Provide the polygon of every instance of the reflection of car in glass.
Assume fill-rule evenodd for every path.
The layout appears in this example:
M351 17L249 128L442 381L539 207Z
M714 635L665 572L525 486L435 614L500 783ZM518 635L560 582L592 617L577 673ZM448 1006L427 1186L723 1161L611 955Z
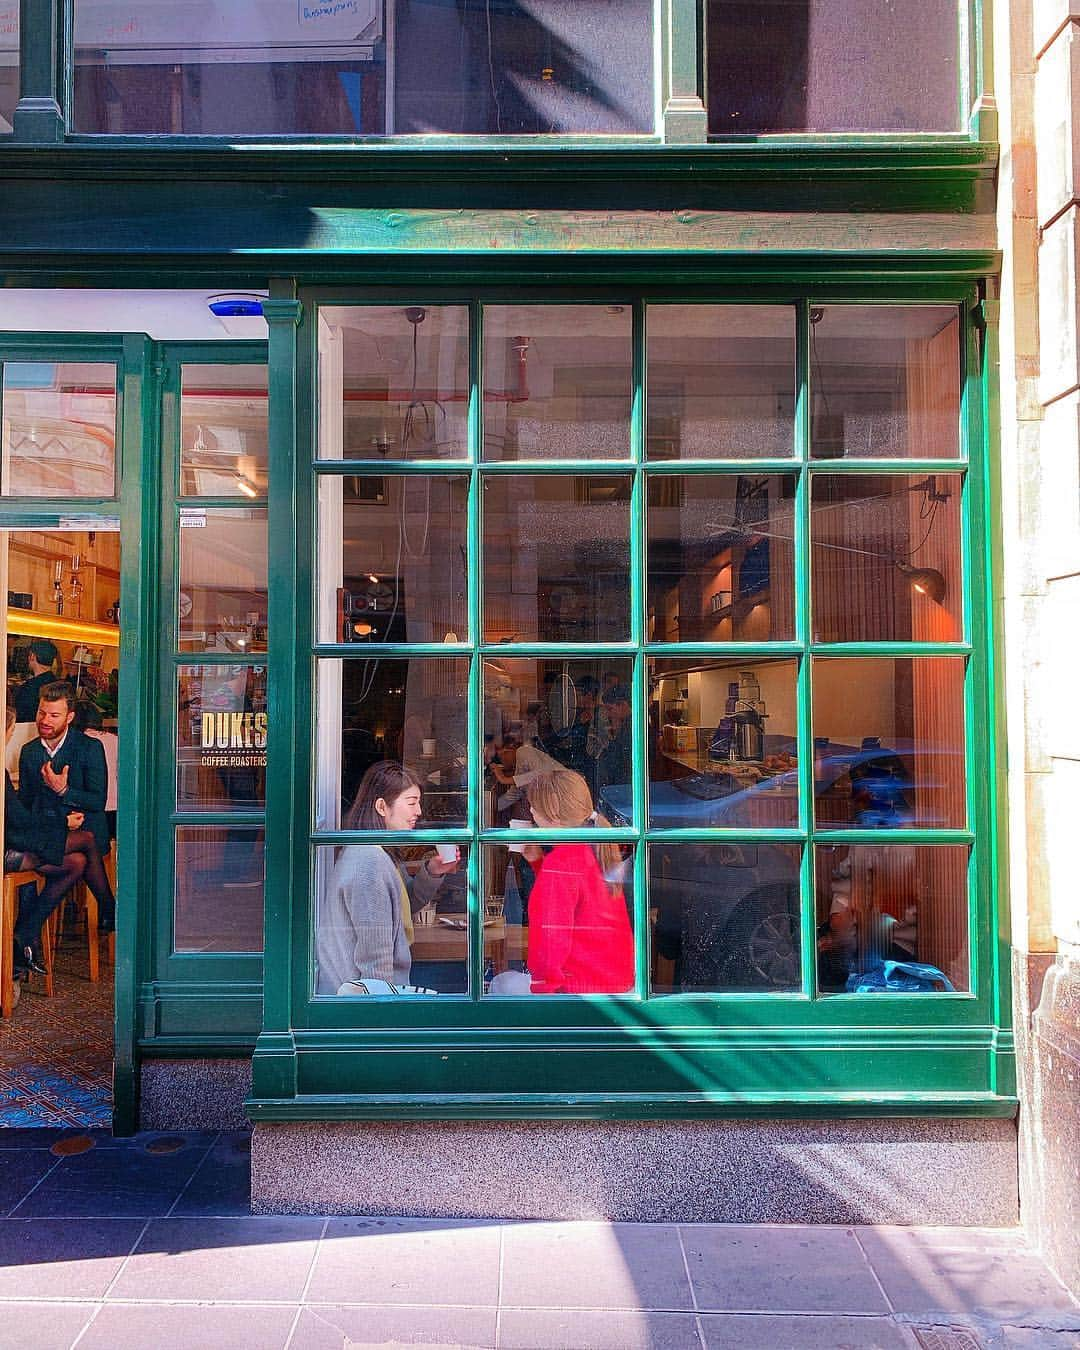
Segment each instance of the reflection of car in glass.
M815 758L815 796L850 804L850 811L834 823L868 828L949 825L962 823L948 818L943 806L936 806L935 795L963 781L959 752L901 739L891 747L874 744L861 747L833 744ZM768 774L755 766L734 763L705 773L691 773L682 778L649 782L649 810L651 826L679 828L758 826L797 826L798 767ZM631 785L616 784L603 787L598 808L615 826L631 822ZM766 759L786 753L794 755L794 745L789 738L766 737Z
M799 874L797 851L789 847L769 845L675 844L668 847L653 844L650 849L650 904L657 912L655 943L657 953L675 963L675 989L686 992L732 989L798 989L800 985L799 916Z

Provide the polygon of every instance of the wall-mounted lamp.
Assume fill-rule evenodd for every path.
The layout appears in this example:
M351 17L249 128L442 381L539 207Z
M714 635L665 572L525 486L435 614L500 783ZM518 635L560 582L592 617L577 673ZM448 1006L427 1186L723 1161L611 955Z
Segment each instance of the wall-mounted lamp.
M936 603L942 603L946 592L946 584L944 576L939 570L932 568L917 568L905 563L897 561L894 565L906 576L914 590L926 596Z

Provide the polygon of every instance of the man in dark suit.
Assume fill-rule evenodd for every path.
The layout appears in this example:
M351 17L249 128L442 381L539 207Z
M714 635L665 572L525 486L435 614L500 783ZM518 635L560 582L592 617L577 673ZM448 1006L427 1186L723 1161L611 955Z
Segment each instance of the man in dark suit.
M84 879L99 903L100 930L106 932L114 931L115 901L101 859L111 846L105 811L108 781L106 760L102 744L73 727L75 694L69 683L51 682L42 688L35 722L39 737L23 746L19 762L19 798L32 815L59 817L74 829L81 826L92 835L95 846L89 849Z
M56 681L54 669L58 654L56 646L48 639L36 639L29 644L28 657L29 678L14 691L14 704L17 723L33 723L36 719L41 691L47 685Z

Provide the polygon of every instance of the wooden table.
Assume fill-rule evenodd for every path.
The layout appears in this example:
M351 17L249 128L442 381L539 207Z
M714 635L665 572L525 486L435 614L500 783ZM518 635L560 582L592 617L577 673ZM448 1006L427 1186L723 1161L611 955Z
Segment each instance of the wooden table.
M414 938L411 950L413 961L467 961L467 932L464 928L458 929L436 921L434 925L423 925L417 922L414 915ZM484 923L484 957L491 960L496 974L507 969L509 961L525 961L528 945L528 928L521 925L508 924L502 919Z

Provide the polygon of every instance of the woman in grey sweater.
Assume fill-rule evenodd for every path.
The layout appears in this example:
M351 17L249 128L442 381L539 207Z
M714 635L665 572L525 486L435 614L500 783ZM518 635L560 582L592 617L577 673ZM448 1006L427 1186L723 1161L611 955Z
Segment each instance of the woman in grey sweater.
M344 984L357 979L380 979L396 985L409 984L411 965L410 941L412 912L434 901L446 874L457 869L458 862L442 862L434 852L412 875L378 844L343 846L320 899L316 951L318 967L317 993L336 994ZM414 776L398 762L383 761L368 768L344 823L346 829L414 830L421 814L421 790Z

